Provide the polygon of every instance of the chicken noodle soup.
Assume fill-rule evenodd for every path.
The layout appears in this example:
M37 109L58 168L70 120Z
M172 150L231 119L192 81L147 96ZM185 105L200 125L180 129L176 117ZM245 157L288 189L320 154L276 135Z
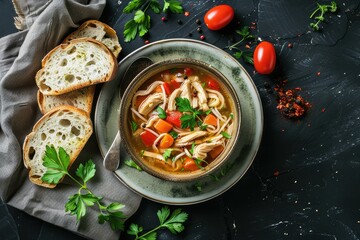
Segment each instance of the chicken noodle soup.
M228 143L235 133L235 123L233 111L227 94L223 86L216 77L200 68L193 67L179 67L166 70L151 76L133 95L130 108L130 125L134 140L132 143L143 161L152 168L158 168L170 172L186 173L200 170L208 165L224 152Z

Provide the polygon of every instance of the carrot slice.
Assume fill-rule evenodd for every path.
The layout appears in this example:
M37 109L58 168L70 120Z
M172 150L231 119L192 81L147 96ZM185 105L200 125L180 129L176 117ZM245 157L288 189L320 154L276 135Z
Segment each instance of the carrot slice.
M162 148L169 148L173 143L174 142L174 138L169 134L165 134L161 141L160 142L159 147Z
M155 88L154 92L157 93L162 93L162 89L160 85L159 85Z
M160 119L154 124L154 128L160 133L166 133L170 131L173 127L170 123L169 123L164 120Z
M191 171L195 171L199 169L199 168L195 162L194 159L190 158L191 157L187 157L184 159L183 166L184 170Z
M205 118L204 120L204 124L209 125L217 126L217 116L216 118L213 114L208 114Z
M221 145L219 146L218 146L212 149L209 153L211 157L211 158L215 159L224 149L225 148Z

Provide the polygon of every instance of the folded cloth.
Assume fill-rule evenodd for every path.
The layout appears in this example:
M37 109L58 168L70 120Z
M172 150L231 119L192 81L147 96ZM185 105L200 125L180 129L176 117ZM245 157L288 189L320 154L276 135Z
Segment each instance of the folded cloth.
M32 184L28 178L28 170L24 167L22 159L22 146L25 136L30 133L35 123L41 116L36 99L37 87L34 80L36 72L41 68L41 60L50 50L60 43L65 36L85 20L99 18L105 6L105 0L39 0L17 1L13 0L18 15L17 21L18 26L24 30L0 39L0 171L0 197L8 204L43 220L65 228L88 238L97 239L118 239L120 233L112 231L109 224L100 225L97 221L98 211L95 207L89 208L85 217L77 224L75 216L65 213L64 206L70 195L77 193L78 187L66 178L54 189L48 189ZM104 205L116 201L127 205L122 211L129 217L136 211L141 201L141 197L132 192L119 182L113 174L102 167L102 158L97 146L95 137L91 137L71 170L73 172L79 163L91 159L95 162L97 171L95 178L88 183L89 188L98 196L103 196Z

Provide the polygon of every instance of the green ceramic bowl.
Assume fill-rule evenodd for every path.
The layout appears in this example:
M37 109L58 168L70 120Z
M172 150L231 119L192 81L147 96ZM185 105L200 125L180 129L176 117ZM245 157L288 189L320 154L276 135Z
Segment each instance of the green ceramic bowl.
M241 115L241 105L238 96L231 83L223 74L211 65L198 60L187 58L183 58L181 59L177 59L159 62L155 63L141 71L131 82L124 92L120 106L119 115L119 128L122 142L132 159L146 172L158 178L165 180L177 182L196 181L205 176L207 176L218 169L228 160L235 148L235 143L237 142L240 135ZM131 119L131 101L133 96L142 85L153 76L165 70L176 68L184 68L189 67L199 69L215 77L223 90L225 91L231 111L234 115L234 134L228 142L223 152L209 164L203 168L192 172L169 172L154 166L150 164L141 157L139 149L136 149L133 144L134 138L132 133L129 119Z

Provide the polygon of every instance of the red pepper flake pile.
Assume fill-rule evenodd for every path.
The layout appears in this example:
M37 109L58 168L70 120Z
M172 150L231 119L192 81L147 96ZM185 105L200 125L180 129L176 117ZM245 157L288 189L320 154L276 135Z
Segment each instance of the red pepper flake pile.
M284 89L284 84L288 81L286 80L282 81L281 82L281 83L276 85L274 89L276 91L278 98L278 103L277 107L284 116L288 118L293 118L293 119L302 117L311 106L311 104L299 95L298 92L301 91L301 88L296 88L288 90Z

